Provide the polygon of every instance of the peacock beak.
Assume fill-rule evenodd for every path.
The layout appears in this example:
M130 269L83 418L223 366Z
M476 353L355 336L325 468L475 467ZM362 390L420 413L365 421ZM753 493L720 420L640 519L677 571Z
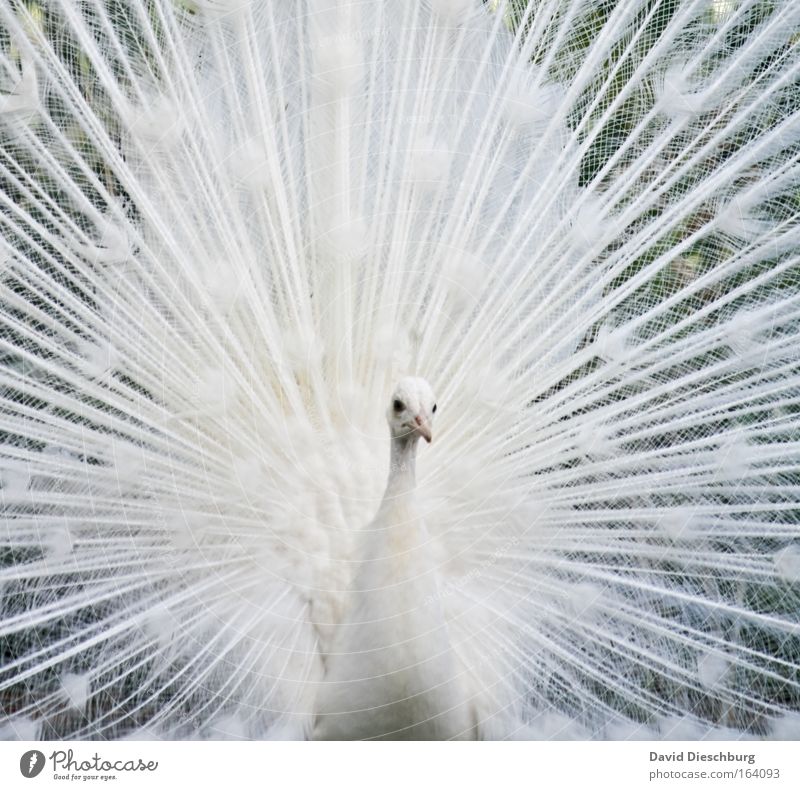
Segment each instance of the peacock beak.
M414 420L416 432L421 436L429 443L432 441L431 425L423 415L417 415Z

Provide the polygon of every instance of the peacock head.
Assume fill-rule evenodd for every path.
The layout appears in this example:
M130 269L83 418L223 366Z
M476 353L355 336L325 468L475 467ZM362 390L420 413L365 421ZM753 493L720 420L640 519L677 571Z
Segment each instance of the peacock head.
M435 397L429 384L424 379L416 377L405 377L399 381L394 391L387 413L387 417L393 439L405 438L417 440L421 435L429 444L432 439L432 420L437 408Z

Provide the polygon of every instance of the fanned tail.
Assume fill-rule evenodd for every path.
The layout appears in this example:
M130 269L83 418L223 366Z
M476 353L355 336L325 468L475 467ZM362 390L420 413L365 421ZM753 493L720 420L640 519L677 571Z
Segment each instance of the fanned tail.
M0 228L3 551L0 701L11 734L80 738L148 732L167 737L299 737L307 733L325 648L350 576L352 535L375 513L385 478L384 399L398 374L424 373L439 394L436 441L419 461L424 517L436 540L449 633L475 689L485 737L697 735L728 730L778 734L800 702L798 487L800 390L798 268L798 11L792 4L669 2L482 4L460 0L280 4L231 0L94 2L0 7Z

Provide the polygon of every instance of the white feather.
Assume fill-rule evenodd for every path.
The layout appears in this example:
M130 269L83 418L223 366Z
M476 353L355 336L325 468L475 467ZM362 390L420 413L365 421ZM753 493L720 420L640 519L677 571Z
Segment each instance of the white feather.
M4 511L0 556L0 636L10 648L0 671L0 701L13 699L14 718L0 725L6 737L345 737L624 738L789 737L800 702L798 592L800 241L798 222L797 4L685 2L656 7L641 0L598 5L577 0L487 4L474 0L300 0L153 0L147 3L0 3L0 231L0 497ZM415 493L402 502L385 499L385 480L394 480L383 416L398 378L425 375L439 396L432 444L420 450Z

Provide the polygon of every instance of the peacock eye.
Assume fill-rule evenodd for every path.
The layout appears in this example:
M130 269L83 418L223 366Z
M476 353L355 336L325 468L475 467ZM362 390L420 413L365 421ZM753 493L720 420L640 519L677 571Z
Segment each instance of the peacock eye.
M432 410L433 415L434 414L435 414L437 410L437 406L435 403Z
M400 412L404 410L404 405L401 401L396 399L393 403L393 407L396 412Z

